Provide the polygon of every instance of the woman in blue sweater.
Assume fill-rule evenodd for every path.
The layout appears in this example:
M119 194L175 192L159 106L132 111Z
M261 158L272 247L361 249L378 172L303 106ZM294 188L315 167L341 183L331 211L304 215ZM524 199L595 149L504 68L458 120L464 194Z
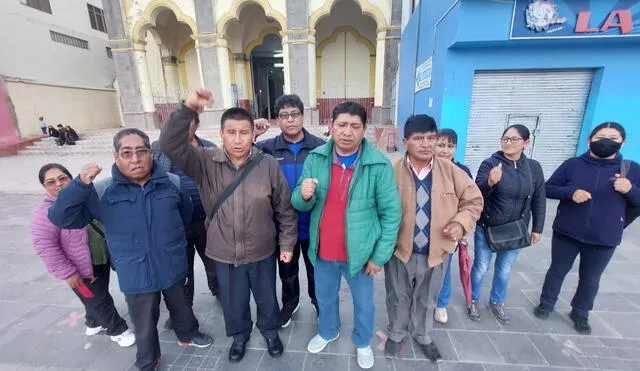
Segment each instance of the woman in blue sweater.
M580 255L579 282L576 292L571 303L572 309L570 317L577 332L583 334L591 334L588 318L598 291L600 278L613 255L616 246L620 244L625 223L625 209L640 206L640 167L637 163L623 159L618 150L624 145L626 136L624 128L619 123L607 122L596 127L589 136L589 151L581 156L569 159L560 166L546 183L546 194L548 198L560 200L553 226L552 251L552 260L546 276L540 299L540 304L533 312L539 319L547 318L555 306L564 278L570 270L578 254Z

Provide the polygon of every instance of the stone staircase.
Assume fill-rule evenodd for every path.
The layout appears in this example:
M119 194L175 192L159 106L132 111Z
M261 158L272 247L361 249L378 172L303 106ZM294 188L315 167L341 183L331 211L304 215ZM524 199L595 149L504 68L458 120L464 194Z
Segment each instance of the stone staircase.
M114 128L108 129L92 131L80 134L80 140L77 141L75 146L57 146L52 138L45 138L23 149L18 151L18 155L59 156L86 155L99 154L109 154L113 152L113 137L121 128ZM199 128L198 135L217 144L221 143L219 128ZM310 126L305 128L313 134L325 139L324 133L328 130L326 126ZM272 126L271 129L261 136L260 139L265 139L273 137L281 133L280 129L276 126ZM149 129L145 131L152 142L158 139L161 131L157 129ZM366 137L370 142L376 143L375 129L371 127L367 129Z

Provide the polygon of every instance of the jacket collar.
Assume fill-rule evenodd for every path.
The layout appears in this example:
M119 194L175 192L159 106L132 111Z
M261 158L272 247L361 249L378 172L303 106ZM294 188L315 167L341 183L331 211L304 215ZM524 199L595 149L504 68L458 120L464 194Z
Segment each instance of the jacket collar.
M376 150L368 141L367 139L363 138L360 149L359 154L358 161L363 165L386 164L389 162L385 156L380 152ZM325 144L316 148L312 153L315 153L324 157L332 159L334 152L334 140L329 138L329 141Z
M153 160L151 177L149 178L148 182L159 183L168 182L169 180L167 174L161 165L160 167L155 160ZM127 184L135 184L127 178L120 172L115 163L112 166L112 178L114 183Z
M208 148L216 147L218 146L214 143L205 139L201 138L196 135L195 134L195 139L197 142L199 147Z
M309 132L304 128L302 128L304 135L302 142L302 148L310 149L314 147L312 142L312 138ZM281 134L275 138L275 149L278 150L283 150L288 149L288 143L284 140L284 136Z
M590 155L589 150L580 156L585 162L604 167L611 166L620 166L622 160L622 156L619 152L614 159L601 159L595 158Z

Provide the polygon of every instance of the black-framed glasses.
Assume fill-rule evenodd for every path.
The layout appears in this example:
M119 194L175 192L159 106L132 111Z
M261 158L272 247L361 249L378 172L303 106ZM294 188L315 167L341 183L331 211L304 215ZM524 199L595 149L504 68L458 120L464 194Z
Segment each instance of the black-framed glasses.
M517 137L504 137L499 140L504 144L513 143L515 144L523 140L523 138Z
M55 186L59 183L63 183L63 184L69 181L70 179L66 174L62 174L55 179L50 179L44 182L43 185L48 188L51 188Z
M302 115L301 112L297 111L296 112L286 113L281 113L279 114L279 118L282 120L287 120L290 118L296 119L300 117Z
M130 150L124 150L119 152L119 156L124 159L128 160L133 158L134 154L138 158L146 157L150 152L150 149L146 148L140 148L142 149Z

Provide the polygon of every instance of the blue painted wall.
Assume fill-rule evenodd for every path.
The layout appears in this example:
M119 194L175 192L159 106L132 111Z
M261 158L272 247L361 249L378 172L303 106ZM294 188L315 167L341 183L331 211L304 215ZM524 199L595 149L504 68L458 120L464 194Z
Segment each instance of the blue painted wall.
M401 134L404 120L412 113L426 113L436 117L439 127L455 129L459 135L457 158L463 160L466 143L473 77L476 70L503 70L592 68L596 70L583 122L583 128L577 153L586 151L586 139L591 129L603 121L618 121L627 128L627 142L622 152L625 157L640 161L640 118L638 107L640 103L640 38L614 39L546 40L509 40L510 25L513 8L513 3L482 0L461 0L434 30L433 26L454 1L421 1L421 9L413 14L412 21L420 17L419 40L415 39L418 59L417 64L422 63L429 55L433 55L432 87L413 94L413 82L416 62L411 67L403 64L404 55L401 56L400 77L401 81L399 102L415 99L415 105L398 104L398 124ZM405 38L407 27L400 42L409 50L411 39ZM433 99L433 107L428 107L429 98ZM416 22L412 31L415 36Z

